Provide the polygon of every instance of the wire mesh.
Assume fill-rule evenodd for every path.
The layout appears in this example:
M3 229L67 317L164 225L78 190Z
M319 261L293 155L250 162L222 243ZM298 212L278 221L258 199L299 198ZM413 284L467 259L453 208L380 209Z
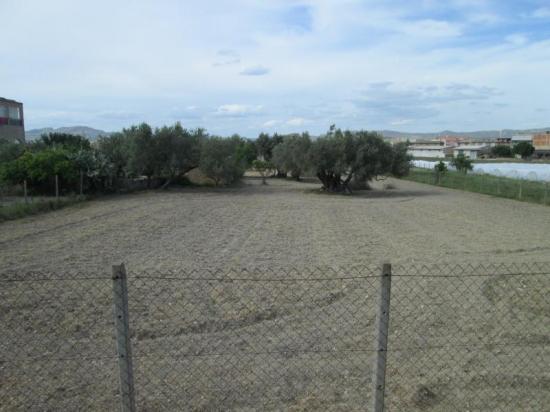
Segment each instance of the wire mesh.
M31 273L27 274L4 274L0 279L0 410L10 411L15 410L35 411L52 410L109 410L117 403L118 388L115 347L113 337L112 292L109 278L87 278L79 274L55 273Z
M370 410L373 391L372 375L376 357L376 319L382 269L375 267L343 268L271 269L144 273L128 270L127 287L136 402L138 410L294 410ZM388 411L467 411L546 410L550 404L550 264L519 264L515 265L485 265L393 266L392 271L390 317L386 373L385 406ZM113 316L113 282L110 276L59 273L0 274L0 410L120 410L119 375Z
M131 328L134 333L133 346L137 404L145 409L182 410L277 410L294 408L364 410L369 398L372 360L377 277L367 269L343 272L322 269L315 271L210 272L194 278L185 273L168 276L149 276L145 274L129 281Z
M542 411L550 405L550 275L548 265L531 264L527 265L504 265L478 266L464 265L442 266L412 266L394 267L386 387L386 411L419 410L442 411L457 410L480 411Z

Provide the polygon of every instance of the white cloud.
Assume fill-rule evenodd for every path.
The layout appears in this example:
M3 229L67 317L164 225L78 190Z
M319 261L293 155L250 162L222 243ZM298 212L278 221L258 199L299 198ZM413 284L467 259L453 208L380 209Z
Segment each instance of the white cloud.
M421 20L402 25L399 29L406 35L416 36L418 38L426 37L431 38L435 38L456 37L462 35L462 29L460 25L448 22L429 19Z
M532 14L532 17L537 18L545 19L546 18L550 18L550 7L544 7L536 9Z
M254 106L239 104L226 104L218 107L215 113L219 115L234 116L243 116L255 113L257 113L262 110L262 105Z
M537 118L544 128L549 118L535 109L547 105L547 91L539 85L550 83L550 44L541 19L550 15L548 6L536 10L527 4L484 0L415 1L333 0L289 0L274 2L255 0L226 0L195 2L168 1L161 7L150 1L141 2L97 0L93 2L12 0L2 2L2 13L11 17L1 22L3 31L21 33L10 41L10 53L2 56L0 78L13 80L2 84L2 96L24 101L27 127L56 126L87 122L100 129L116 130L133 122L148 121L154 126L182 119L188 127L204 127L219 134L247 133L250 138L263 127L285 130L307 126L312 133L324 132L332 122L343 128L384 128L413 118L415 128L428 131L437 128L459 128L469 118L480 128L521 127ZM476 117L484 104L492 107L495 89L502 93L497 100L510 104L494 114ZM390 83L390 87L373 89L371 83Z
M217 51L217 58L213 65L214 67L223 66L238 64L240 61L240 55L234 50L226 49Z
M525 45L528 41L528 37L526 35L522 34L512 34L507 36L506 36L505 40L509 43L515 46L521 46Z
M280 124L281 122L277 120L268 120L262 124L262 127L269 128L275 127L276 126Z
M397 120L394 120L389 123L393 126L401 126L409 124L414 122L414 120L412 119L401 119Z
M487 24L491 25L504 22L506 20L500 15L495 13L483 12L476 12L467 15L467 19L469 23L480 24Z
M296 118L292 118L285 122L287 126L299 127L305 125L305 124L307 121L306 119L299 117L294 117Z

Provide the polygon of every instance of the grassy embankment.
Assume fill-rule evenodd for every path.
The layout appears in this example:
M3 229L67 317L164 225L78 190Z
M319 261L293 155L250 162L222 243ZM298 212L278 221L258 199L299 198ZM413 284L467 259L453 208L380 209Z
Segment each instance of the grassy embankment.
M21 218L29 215L33 215L63 208L81 202L87 197L75 196L65 197L58 200L53 199L33 201L28 203L22 202L15 202L10 204L2 205L0 202L0 222Z
M465 174L453 171L448 171L437 181L434 171L428 169L413 168L407 176L402 179L428 184L474 192L500 197L513 199L535 203L550 205L550 183L546 182L532 181L521 179L515 179L484 174Z

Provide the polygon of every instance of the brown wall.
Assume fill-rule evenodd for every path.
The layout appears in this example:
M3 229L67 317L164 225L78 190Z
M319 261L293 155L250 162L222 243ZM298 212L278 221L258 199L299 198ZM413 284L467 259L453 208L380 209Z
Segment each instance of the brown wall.
M25 132L23 126L0 125L0 139L17 140L21 142L25 142Z
M550 134L546 133L547 134L538 134L533 137L533 146L538 150L550 150Z

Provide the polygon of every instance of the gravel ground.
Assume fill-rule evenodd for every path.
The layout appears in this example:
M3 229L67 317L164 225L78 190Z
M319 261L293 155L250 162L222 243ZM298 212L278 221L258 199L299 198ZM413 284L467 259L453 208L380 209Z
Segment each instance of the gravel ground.
M393 280L387 404L390 410L543 410L550 402L550 335L549 276L509 277L501 275L474 278L469 264L506 264L496 272L504 273L515 263L548 260L550 245L550 208L403 181L391 181L395 188L387 191L377 182L373 191L347 196L319 194L319 184L272 180L265 187L256 179L247 179L241 187L229 189L191 189L133 194L87 202L55 212L0 224L0 273L8 272L13 280L30 271L50 272L61 281L3 282L0 289L0 322L4 331L0 351L0 410L109 410L117 401L117 374L111 321L111 264L125 262L129 274L130 308L139 410L365 410L371 395L370 384L378 278L334 280L337 276L372 275L378 272L365 269L386 260L393 262L397 277ZM222 270L213 276L229 273L227 281L187 281L179 279L142 279L134 275L181 276L183 272L204 276L206 270ZM425 273L437 275L455 263L463 265L454 278L425 278ZM240 268L258 268L245 274L249 281L229 280L244 275ZM84 274L105 279L79 280ZM531 272L549 267L531 266ZM327 267L343 268L332 273ZM307 277L325 279L312 282Z

